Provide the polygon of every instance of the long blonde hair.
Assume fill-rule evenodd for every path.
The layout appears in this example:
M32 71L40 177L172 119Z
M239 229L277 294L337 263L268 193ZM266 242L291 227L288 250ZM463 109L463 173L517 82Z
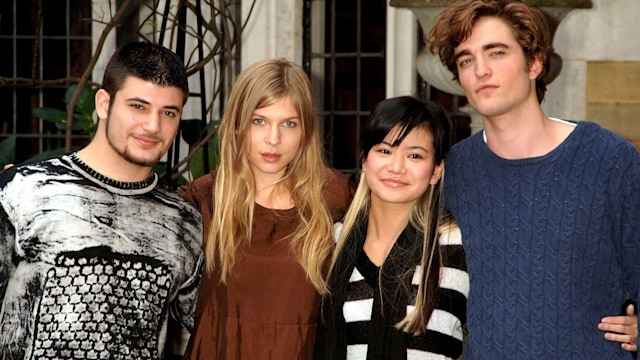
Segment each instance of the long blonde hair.
M300 224L291 236L291 250L304 269L309 280L319 292L325 293L324 266L333 249L332 230L332 220L323 196L323 187L326 181L326 166L323 160L315 106L309 78L300 66L283 59L269 59L254 64L240 74L232 90L218 131L220 152L220 162L214 187L213 198L214 209L206 249L206 269L212 271L219 266L221 282L226 283L227 277L234 265L236 249L251 243L255 197L255 181L248 159L245 143L247 139L251 118L255 110L272 104L280 99L288 97L297 109L301 122L303 133L300 151L287 168L285 174L276 186L289 189L300 219Z

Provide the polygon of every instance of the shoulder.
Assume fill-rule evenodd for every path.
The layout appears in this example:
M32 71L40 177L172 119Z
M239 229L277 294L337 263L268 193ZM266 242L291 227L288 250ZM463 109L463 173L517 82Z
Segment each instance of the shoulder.
M326 202L334 220L338 220L342 218L346 212L355 192L355 186L349 177L349 176L335 169L326 169L326 182L324 188L324 194Z
M454 144L451 149L445 160L445 166L449 169L461 167L466 167L475 166L482 162L476 161L478 157L486 153L486 145L484 141L483 132L481 131Z
M461 232L458 225L454 222L444 225L443 225L438 228L439 240L440 245L462 245L462 237Z
M600 160L601 166L608 167L612 169L625 170L636 168L640 165L640 154L635 146L629 141L620 135L602 127L596 123L585 121L579 121L577 127L576 132L578 132L576 141L580 142L580 154Z
M577 124L576 130L579 130L579 140L583 143L593 146L611 147L624 150L635 149L635 147L630 142L620 135L602 127L597 123L586 121L578 121ZM599 140L594 143L593 140Z
M348 175L339 171L335 169L328 168L325 170L326 184L326 190L330 191L337 190L345 190L350 191L353 187L353 183Z
M0 188L6 189L12 182L19 183L16 186L22 187L21 191L24 190L24 185L28 183L33 183L35 184L49 179L53 177L69 173L70 169L69 165L65 162L63 156L31 163L13 166L5 170L0 173Z
M212 201L213 189L216 174L215 170L207 174L206 174L185 185L180 186L177 190L177 194L187 201L193 204L198 204Z

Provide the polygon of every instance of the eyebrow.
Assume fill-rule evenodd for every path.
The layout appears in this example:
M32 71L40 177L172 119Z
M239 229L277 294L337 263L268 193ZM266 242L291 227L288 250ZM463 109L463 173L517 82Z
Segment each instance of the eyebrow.
M407 147L407 149L412 150L418 149L428 153L429 151L425 148L421 146L415 145L417 146L411 146ZM397 147L396 148L400 146L400 144L398 144L395 146L385 141L383 141L379 144L383 144L393 148L393 147Z
M300 116L296 114L282 119L284 121L296 120L300 120ZM252 114L252 117L268 118L269 117L265 116L259 112L258 111L254 111Z
M126 101L140 102L146 105L150 105L152 104L148 101L144 99L137 97L133 97L131 98L127 98ZM163 109L167 109L174 110L180 112L181 112L181 110L179 106L175 105L167 105L162 107Z
M509 50L510 46L504 43L500 42L493 42L495 43L490 43L482 46L482 50L485 51L496 48L504 48ZM463 56L470 55L469 51L465 49L458 53L454 55L454 60L456 60L461 57Z

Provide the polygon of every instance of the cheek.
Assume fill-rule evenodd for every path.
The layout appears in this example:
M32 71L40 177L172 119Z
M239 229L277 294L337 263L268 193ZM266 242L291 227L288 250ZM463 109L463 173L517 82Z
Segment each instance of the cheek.
M425 166L423 167L419 167L415 169L414 174L414 178L418 181L422 182L423 180L428 185L434 173L434 166Z

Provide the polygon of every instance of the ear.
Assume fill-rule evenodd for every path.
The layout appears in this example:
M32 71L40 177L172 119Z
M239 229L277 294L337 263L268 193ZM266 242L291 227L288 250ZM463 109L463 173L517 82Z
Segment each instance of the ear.
M442 160L439 164L434 167L434 169L430 182L431 185L434 185L438 183L442 176L444 171L444 160Z
M529 77L531 80L535 80L542 72L544 67L543 62L540 55L537 55L531 63L530 62L529 69Z
M95 96L95 100L96 112L98 119L107 119L109 111L110 101L110 95L105 89L101 89L96 92Z

